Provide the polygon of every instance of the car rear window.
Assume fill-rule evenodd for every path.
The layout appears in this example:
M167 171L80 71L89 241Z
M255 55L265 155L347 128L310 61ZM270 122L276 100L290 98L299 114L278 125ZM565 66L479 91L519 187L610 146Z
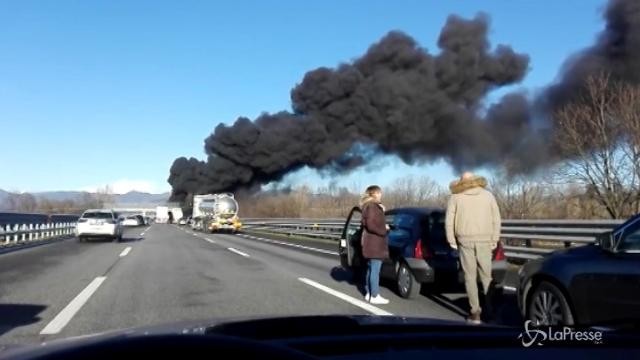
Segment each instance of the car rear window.
M438 211L434 211L421 219L421 225L423 233L423 237L430 239L430 244L433 249L438 251L448 249L448 244L446 239L445 222L445 213Z
M88 212L83 214L82 218L91 219L112 219L113 217L112 213L104 212Z

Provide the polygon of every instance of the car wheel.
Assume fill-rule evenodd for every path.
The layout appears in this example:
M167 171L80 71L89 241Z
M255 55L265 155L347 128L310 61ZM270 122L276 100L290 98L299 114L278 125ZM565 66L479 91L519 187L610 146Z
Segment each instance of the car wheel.
M559 288L549 282L543 281L535 288L532 294L528 306L527 317L534 325L574 325L574 318L567 300L565 296Z
M399 295L403 298L411 298L419 295L421 289L421 285L416 279L411 270L405 262L401 262L397 272L396 279L397 287Z

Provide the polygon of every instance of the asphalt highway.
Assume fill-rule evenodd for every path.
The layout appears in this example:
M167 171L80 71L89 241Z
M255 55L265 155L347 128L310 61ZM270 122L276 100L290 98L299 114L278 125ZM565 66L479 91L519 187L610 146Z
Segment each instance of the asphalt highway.
M0 254L0 347L12 344L30 344L51 339L96 333L111 330L192 320L235 318L239 317L326 314L398 315L463 320L466 312L466 298L461 288L455 286L439 289L423 288L421 297L405 300L396 295L392 284L382 283L382 295L392 301L387 305L372 305L363 301L361 289L340 266L334 245L320 242L285 241L252 234L205 234L174 225L156 224L151 226L126 229L123 242L97 241L85 243L72 239ZM519 324L512 295L506 295L501 302L495 322L513 325Z

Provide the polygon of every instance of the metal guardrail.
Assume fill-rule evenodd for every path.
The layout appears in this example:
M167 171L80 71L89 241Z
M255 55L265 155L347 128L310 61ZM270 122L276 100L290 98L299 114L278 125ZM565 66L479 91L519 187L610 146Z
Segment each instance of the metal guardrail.
M512 259L528 260L541 257L559 249L593 243L598 234L609 231L625 221L622 220L509 220L503 220L501 237L503 242L506 256ZM262 219L244 219L243 224L246 230L273 232L292 236L296 235L335 240L339 239L345 223L345 219L288 219L284 218L274 219L260 218Z
M39 224L22 224L0 225L0 247L16 245L24 243L47 240L73 235L75 231L75 222L55 222L57 223Z

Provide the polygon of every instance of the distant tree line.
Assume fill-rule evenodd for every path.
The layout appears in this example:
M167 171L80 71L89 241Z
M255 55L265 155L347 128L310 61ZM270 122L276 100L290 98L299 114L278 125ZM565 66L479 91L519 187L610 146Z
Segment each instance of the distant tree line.
M108 186L100 189L95 193L83 193L79 199L75 199L55 200L46 198L38 197L30 193L8 193L7 197L0 205L1 211L10 211L28 213L63 214L80 214L87 209L94 208L101 208L107 203L112 202L112 194L111 190Z
M611 218L610 214L595 192L583 184L560 182L550 174L534 177L497 174L489 180L489 188L495 195L504 218L515 219L592 219ZM341 218L347 216L352 207L357 206L361 195L357 187L321 187L314 190L307 186L301 186L283 191L273 191L239 197L240 213L241 217L330 218ZM409 206L424 207L445 207L450 191L426 176L403 176L383 188L384 193L383 202L390 208ZM631 213L623 213L621 217L631 216Z

